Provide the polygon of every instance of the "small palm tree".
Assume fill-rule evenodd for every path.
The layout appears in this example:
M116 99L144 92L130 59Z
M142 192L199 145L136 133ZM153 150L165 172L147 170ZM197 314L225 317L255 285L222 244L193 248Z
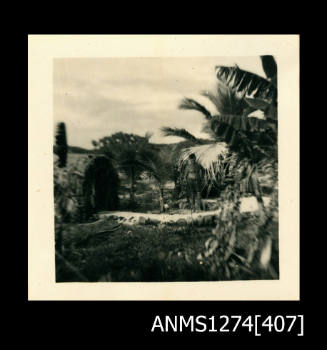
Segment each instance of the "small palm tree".
M143 152L130 148L126 148L128 149L123 149L119 156L122 158L119 162L120 169L126 174L129 179L130 183L130 202L132 206L136 203L135 197L136 185L136 181L137 179L144 169L145 165L144 164L144 160L145 156Z
M158 195L160 208L160 212L165 212L164 191L164 186L166 182L170 175L170 169L167 169L167 166L162 159L158 155L154 153L151 157L147 157L147 159L143 162L143 166L144 174L150 179L154 179L158 190Z

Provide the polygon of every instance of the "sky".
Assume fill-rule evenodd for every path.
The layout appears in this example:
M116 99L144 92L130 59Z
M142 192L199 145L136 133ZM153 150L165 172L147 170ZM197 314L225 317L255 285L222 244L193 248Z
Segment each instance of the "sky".
M179 102L185 97L194 98L213 112L214 108L210 101L201 95L201 91L205 90L214 91L217 82L214 71L215 65L224 65L231 66L236 64L242 69L264 76L259 57L232 57L132 58L124 58L62 58L54 60L53 92L54 114L54 124L65 122L69 145L92 149L92 140L98 140L119 131L136 134L144 136L147 131L154 133L150 141L154 143L173 143L182 140L176 137L164 137L159 130L163 126L184 128L197 137L208 138L201 131L204 119L200 112L178 109Z

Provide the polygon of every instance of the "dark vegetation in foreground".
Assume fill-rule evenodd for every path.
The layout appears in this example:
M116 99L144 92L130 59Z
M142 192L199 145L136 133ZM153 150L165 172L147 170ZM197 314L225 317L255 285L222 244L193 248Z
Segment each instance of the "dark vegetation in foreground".
M256 218L251 214L244 214L241 221L239 237L234 253L230 255L226 261L215 261L217 255L210 253L210 242L212 238L212 227L198 227L194 225L179 226L175 225L119 225L116 221L109 218L104 220L104 231L92 233L92 228L74 224L65 225L63 243L65 248L62 255L56 254L56 282L110 282L138 282L188 281L250 280L278 278L278 225L275 221L269 228L275 237L271 261L274 273L270 271L264 272L260 269L258 261L251 264L251 268L247 265L245 257L249 249L249 243L253 238L253 229L252 222ZM227 242L219 248L226 251ZM254 256L254 260L260 258Z

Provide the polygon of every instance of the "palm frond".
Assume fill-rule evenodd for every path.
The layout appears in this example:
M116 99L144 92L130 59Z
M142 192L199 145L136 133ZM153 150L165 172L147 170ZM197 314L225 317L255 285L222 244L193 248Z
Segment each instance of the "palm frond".
M254 109L252 110L259 110L263 111L267 110L267 109L270 105L270 103L266 100L258 98L250 98L246 97L245 100L248 105Z
M191 110L195 110L200 112L204 115L207 120L211 120L212 118L212 116L210 112L202 105L196 101L192 99L188 98L184 98L179 105L179 108L182 109Z
M213 93L206 91L202 92L202 95L208 98L214 105L219 113L220 114L231 114L240 115L249 114L255 110L249 106L244 99L244 95L238 92L227 85L221 82L217 83L217 92Z
M191 134L186 130L182 128L178 128L162 127L161 130L164 136L174 136L183 138L187 140L191 141L196 144L200 144L202 142L193 135Z
M273 83L266 79L254 73L245 71L236 66L232 67L222 66L216 66L216 75L218 80L240 93L244 94L244 96L254 98L259 98L271 101L277 101L277 88Z
M267 78L276 86L277 80L277 65L275 60L273 56L269 55L262 55L264 56L260 56L262 64L262 66Z
M143 164L143 168L144 172L149 178L153 178L160 182L160 170L159 168L152 159L149 158L145 160L145 161Z
M211 124L212 129L219 139L227 143L231 151L246 153L246 156L253 158L254 153L265 155L266 151L262 147L258 146L263 144L263 137L264 139L264 145L266 148L274 146L276 142L275 138L275 134L271 129L270 124L264 119L260 119L255 117L251 117L234 115L215 115Z
M204 123L202 126L201 132L206 133L211 141L219 142L220 141L219 139L214 132L211 127L211 123Z
M228 156L228 149L226 143L219 143L209 144L203 145L186 148L181 152L180 157L178 161L178 165L181 170L189 158L190 154L194 154L196 158L197 163L203 168L205 172L204 181L206 184L217 181L217 177L221 177L224 176L225 169L226 165L226 161Z
M260 118L243 116L235 115L223 114L225 115L215 115L213 119L213 123L216 127L223 126L227 125L231 127L236 131L249 132L264 132L268 129L268 125L265 119ZM216 129L216 134L220 134L222 130Z

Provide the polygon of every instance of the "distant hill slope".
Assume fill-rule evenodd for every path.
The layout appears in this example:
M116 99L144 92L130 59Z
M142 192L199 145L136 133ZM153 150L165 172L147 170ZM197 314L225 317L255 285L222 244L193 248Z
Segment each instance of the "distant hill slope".
M189 141L182 141L180 142L168 144L159 144L151 143L151 144L155 150L156 150L166 157L170 158L171 159L176 157L176 155L181 149L192 146L192 143ZM81 147L75 146L68 146L68 153L79 154L97 154L98 152L97 150L91 149L86 149ZM205 143L210 143L210 141L206 140L201 140ZM54 146L53 149L54 153L56 153L56 146Z
M68 153L83 154L95 154L96 152L95 150L85 149L81 147L75 146L68 146ZM56 155L56 145L54 145L53 150L53 151Z
M68 152L71 153L89 154L91 153L92 154L96 153L95 150L85 149L81 147L75 146L68 146Z

